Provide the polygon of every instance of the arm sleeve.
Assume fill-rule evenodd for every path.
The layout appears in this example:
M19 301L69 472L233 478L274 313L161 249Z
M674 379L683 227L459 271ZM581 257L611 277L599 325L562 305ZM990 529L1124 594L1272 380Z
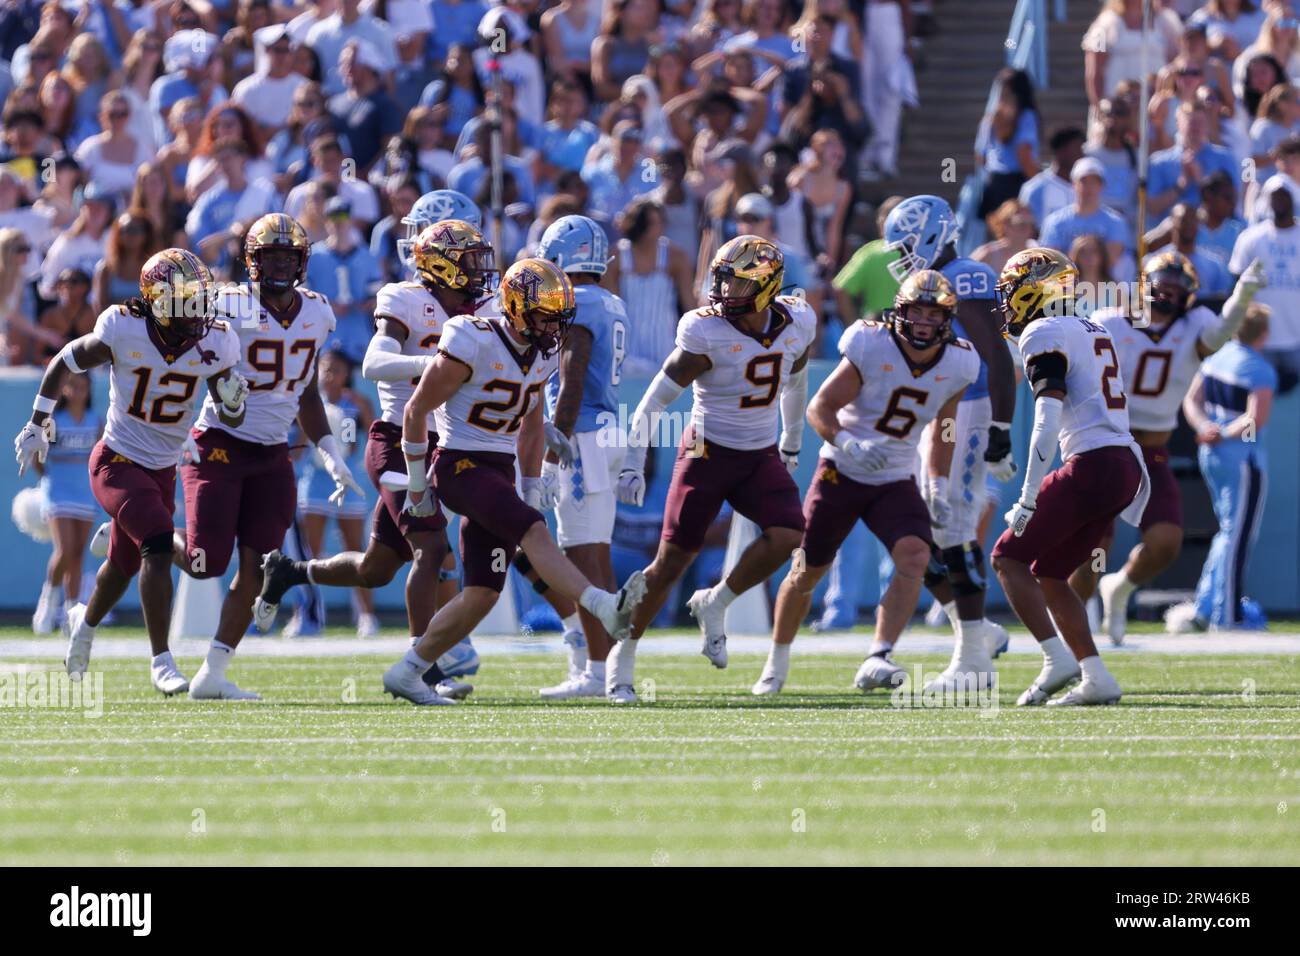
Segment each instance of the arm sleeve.
M1020 498L1023 502L1033 505L1036 501L1040 484L1047 473L1056 454L1063 405L1060 400L1053 398L1038 398L1035 403L1034 422L1031 436L1026 470Z
M652 381L637 407L633 417L628 437L628 446L624 469L643 470L650 439L656 429L656 417L682 394L685 388L675 382L660 370Z
M391 336L376 334L370 341L362 363L362 376L372 381L397 381L421 376L430 359L424 355L402 355L401 344Z
M780 451L797 453L801 448L808 395L808 369L806 365L789 377L780 397L780 409L782 424L782 431L780 439Z
M1213 352L1222 348L1236 333L1243 321L1253 298L1254 292L1245 290L1239 282L1223 307L1221 314L1206 322L1200 333L1199 340L1206 348Z

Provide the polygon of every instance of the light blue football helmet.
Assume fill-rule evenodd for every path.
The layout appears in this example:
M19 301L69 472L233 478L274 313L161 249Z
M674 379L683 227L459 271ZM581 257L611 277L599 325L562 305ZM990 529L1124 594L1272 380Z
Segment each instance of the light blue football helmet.
M593 220L583 215L567 215L556 220L545 231L538 247L537 255L554 263L566 273L584 273L602 275L606 274L609 258L607 237L603 228Z
M957 241L959 226L950 205L942 198L931 195L918 195L906 199L893 209L886 219L883 238L887 248L899 251L899 257L888 265L889 273L900 282L915 272L931 268L948 244Z
M423 229L436 222L448 219L458 219L469 223L477 228L482 229L482 214L478 206L468 197L459 191L448 189L438 189L425 194L414 203L409 213L400 222L406 229L405 236L398 239L397 244L399 259L408 271L413 273L415 269L412 253L415 240Z

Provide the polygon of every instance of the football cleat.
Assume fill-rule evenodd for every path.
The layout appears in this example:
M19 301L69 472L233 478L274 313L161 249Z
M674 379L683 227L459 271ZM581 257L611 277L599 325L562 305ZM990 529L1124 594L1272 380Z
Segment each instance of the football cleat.
M637 703L637 695L632 685L628 684L619 684L608 689L606 696L609 702L613 704L630 704Z
M205 661L189 684L189 697L194 700L261 701L261 696L257 693L243 690L233 682L221 675L214 674L208 667Z
M869 655L857 671L854 680L854 687L861 691L866 692L879 688L895 688L901 685L906 677L906 670L895 663L886 655Z
M989 629L987 636L990 658L995 660L1009 649L1009 631L999 623L985 619L985 623Z
M52 634L58 622L59 603L58 591L48 585L42 588L38 602L32 618L32 632L39 635Z
M356 634L358 638L365 639L375 637L380 633L380 624L378 618L373 614L361 614L358 618L356 628Z
M724 631L725 609L719 602L713 599L711 589L702 589L695 592L687 603L688 612L697 620L703 639L701 652L717 669L725 669L728 662L726 636Z
M1109 705L1118 703L1122 695L1121 689L1114 677L1107 672L1104 680L1092 680L1085 678L1078 686L1073 688L1059 698L1047 701L1047 706L1076 706Z
M539 696L546 700L563 700L590 697L600 697L605 695L604 681L585 672L575 678L570 678L558 685L551 687L539 689Z
M434 691L444 697L458 701L467 698L475 688L469 683L449 678L445 678L434 683Z
M645 572L638 570L631 574L617 593L602 592L598 599L596 608L591 609L613 641L618 642L628 639L630 634L632 617L636 609L644 598L646 591Z
M296 563L277 549L264 556L262 567L264 580L262 590L254 603L253 612L254 622L261 633L268 633L273 626L280 603L285 593L293 586L303 583L302 574L296 567Z
M784 679L772 672L768 664L760 677L751 688L751 694L755 696L774 696L780 693L784 684Z
M170 654L166 654L164 659L151 664L151 682L154 688L167 697L182 693L189 689L190 682L179 670Z
M395 698L405 699L418 706L436 706L455 705L457 701L444 696L425 684L421 678L421 674L403 660L399 660L386 671L383 677L383 689Z
M75 680L79 680L88 668L92 645L95 635L95 628L85 623L86 605L79 603L69 607L66 614L65 627L69 641L65 661L67 673Z
M1183 602L1170 607L1165 611L1164 618L1167 632L1172 634L1199 633L1206 631L1208 627L1208 623L1199 617L1195 603L1191 602Z
M1017 706L1035 706L1044 704L1056 692L1078 681L1081 675L1081 669L1075 660L1053 662L1046 659L1039 675L1027 690L1021 694L1017 701Z
M91 556L101 559L107 557L111 532L111 521L106 521L99 525L89 543L88 549Z
M994 687L996 683L996 672L990 656L986 653L982 654L977 649L964 656L955 651L950 663L940 675L926 684L924 688L924 693L950 695L972 694Z
M436 663L445 678L464 676L472 676L478 672L480 665L480 658L470 638L465 637L440 657Z
M568 659L568 680L574 680L581 678L584 673L588 659L587 645L584 633L580 629L575 630L566 630L563 635L563 641Z
M1114 646L1121 646L1126 633L1128 596L1132 592L1125 587L1126 579L1121 571L1101 576L1097 589L1102 608L1100 628L1106 632Z

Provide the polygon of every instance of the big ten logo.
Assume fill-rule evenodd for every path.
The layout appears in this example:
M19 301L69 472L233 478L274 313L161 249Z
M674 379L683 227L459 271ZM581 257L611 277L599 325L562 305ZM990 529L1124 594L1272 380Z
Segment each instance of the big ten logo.
M206 818L206 811L202 808L194 808L191 813L192 821L191 819L190 831L192 835L206 835L207 831Z
M943 183L955 183L957 180L957 162L955 158L950 157L946 157L941 160L941 165L940 178Z
M492 832L497 833L503 833L507 832L507 813L503 808L497 807L492 807L489 812L491 819L490 827Z

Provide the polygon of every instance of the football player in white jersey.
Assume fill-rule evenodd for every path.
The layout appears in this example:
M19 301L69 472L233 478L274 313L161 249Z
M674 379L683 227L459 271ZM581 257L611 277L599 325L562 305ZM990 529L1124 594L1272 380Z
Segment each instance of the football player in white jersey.
M69 609L67 672L78 680L87 669L96 627L121 598L138 570L142 611L152 650L151 677L154 688L167 695L184 692L190 684L176 666L167 644L172 600L173 524L176 470L193 418L193 400L200 382L206 382L213 415L228 427L237 428L245 418L248 385L236 368L240 355L238 337L226 322L215 320L215 284L206 266L188 250L169 248L150 257L141 271L141 296L101 312L92 331L69 344L47 365L31 418L15 441L21 475L35 458L43 461L51 439L49 421L65 372L79 373L110 363L110 404L104 434L90 458L91 484L97 501L110 516L107 559L99 569L90 599Z
M1235 335L1263 278L1257 260L1238 283L1220 316L1204 306L1193 305L1199 281L1192 263L1179 252L1161 252L1144 265L1145 287L1150 298L1150 319L1147 327L1136 325L1126 312L1112 309L1093 314L1093 320L1107 330L1118 354L1133 437L1141 448L1151 483L1151 497L1139 524L1142 534L1123 568L1098 580L1091 561L1085 562L1071 578L1071 584L1085 602L1096 589L1100 594L1103 610L1102 627L1115 645L1121 644L1125 634L1129 596L1169 567L1180 552L1183 537L1181 495L1169 461L1167 443L1177 425L1179 408L1203 359L1217 351Z
M217 309L239 336L243 355L239 368L249 383L246 415L237 428L221 421L211 397L205 402L194 430L189 463L180 470L185 492L186 523L180 567L196 578L218 577L226 571L238 541L238 570L223 604L217 629L205 661L189 686L193 699L257 700L259 695L241 689L225 675L228 665L252 618L254 601L263 586L263 556L281 546L296 511L296 481L286 439L296 418L305 437L315 444L337 489L332 499L340 503L348 488L361 492L334 437L316 382L316 357L336 323L333 307L324 296L302 287L311 245L299 223L283 213L268 213L252 224L245 239L245 258L250 284L226 287L217 295Z
M650 438L657 433L659 416L689 385L694 399L691 424L683 436L670 485L658 554L645 572L649 592L636 617L632 638L639 638L701 548L706 532L726 502L762 529L724 580L712 588L699 590L687 602L704 635L702 653L719 669L727 665L724 613L734 598L764 581L786 562L800 542L804 524L798 489L790 473L798 462L807 398L806 362L818 323L804 298L779 295L784 275L783 255L776 245L757 236L742 235L722 245L711 264L710 306L686 313L677 328L676 347L650 385L634 414L625 464L618 483L619 499L640 506L645 493L644 464ZM606 673L610 699L618 702L634 702L633 675L636 640L615 647ZM778 413L782 427L778 446Z
M1121 696L1120 686L1104 665L1093 640L1084 605L1067 581L1071 573L1092 554L1117 516L1136 525L1148 500L1150 486L1139 448L1129 431L1127 400L1113 339L1104 327L1073 314L1077 267L1060 252L1034 247L1012 256L999 276L998 299L1006 321L1004 332L1017 343L1035 399L1033 427L1021 495L1006 517L1008 526L994 547L991 560L1013 609L1038 642L1045 662L1035 682L1018 698L1017 705L1117 703ZM1082 684L1054 701L1050 696L1078 680L1082 671ZM1063 465L1049 472L1059 445Z
M436 613L419 641L383 675L385 691L421 706L454 703L426 685L422 677L438 658L472 631L497 602L516 548L521 548L546 584L596 617L615 641L628 635L632 615L645 594L644 574L636 571L616 594L592 585L551 538L542 514L519 497L515 487L515 460L517 451L526 497L539 497L544 446L542 391L557 367L557 355L576 308L572 283L556 265L542 259L524 259L509 267L501 282L502 317L455 316L446 324L437 351L404 409L401 446L408 463L407 509L417 516L433 515L440 500L462 517L460 546L465 587ZM428 452L428 414L436 411L438 441L429 485L423 465Z
M888 247L899 252L898 260L890 264L890 273L899 279L919 269L936 269L948 280L959 302L953 321L954 334L969 341L981 358L980 375L964 394L955 422L955 449L949 487L952 520L934 532L936 547L926 574L926 585L940 602L957 636L952 661L934 683L936 691L961 679L976 680L990 669L986 651L1000 652L1008 643L1005 628L985 617L986 574L982 543L977 529L986 503L986 470L1001 482L1013 479L1016 468L1011 452L1010 425L1016 402L1015 369L1006 344L998 332L995 285L998 277L987 265L958 255L955 243L959 232L957 219L948 203L938 196L917 195L898 203L886 220L883 237ZM923 449L937 426L931 426L922 442Z
M873 644L853 683L862 691L899 685L906 674L889 656L916 607L933 544L931 525L943 527L954 517L948 494L955 417L964 391L979 376L980 360L970 343L954 336L950 328L958 299L946 279L938 271L924 270L912 274L899 288L892 313L884 323L858 321L845 331L838 345L843 359L809 404L808 419L824 441L817 471L804 503L805 529L799 553L778 593L774 618L773 644L761 676L751 690L756 696L779 693L788 676L790 647L810 607L814 588L831 566L834 556L859 519L871 529L892 557L896 570L880 602ZM921 435L928 422L949 422L929 445L924 496L914 479L914 464Z
M309 581L318 585L377 588L390 582L405 563L410 562L405 592L409 631L413 641L423 635L439 603L440 570L448 553L447 520L441 509L421 518L404 511L406 492L384 486L379 479L387 472L406 473L406 460L400 448L403 413L420 377L437 353L439 340L451 316L473 314L495 286L497 276L492 248L475 225L459 220L446 220L426 226L415 239L410 252L415 278L385 285L378 292L375 315L376 329L362 364L363 376L377 382L381 412L370 428L366 452L367 471L380 496L373 513L371 538L365 552L345 552L323 559L295 562L277 550L267 556L265 582L257 603L257 618L268 626L283 595L289 588ZM473 689L469 684L448 678L440 664L429 670L431 682L445 696L464 697ZM428 442L435 447L438 438L433 414L428 416Z

